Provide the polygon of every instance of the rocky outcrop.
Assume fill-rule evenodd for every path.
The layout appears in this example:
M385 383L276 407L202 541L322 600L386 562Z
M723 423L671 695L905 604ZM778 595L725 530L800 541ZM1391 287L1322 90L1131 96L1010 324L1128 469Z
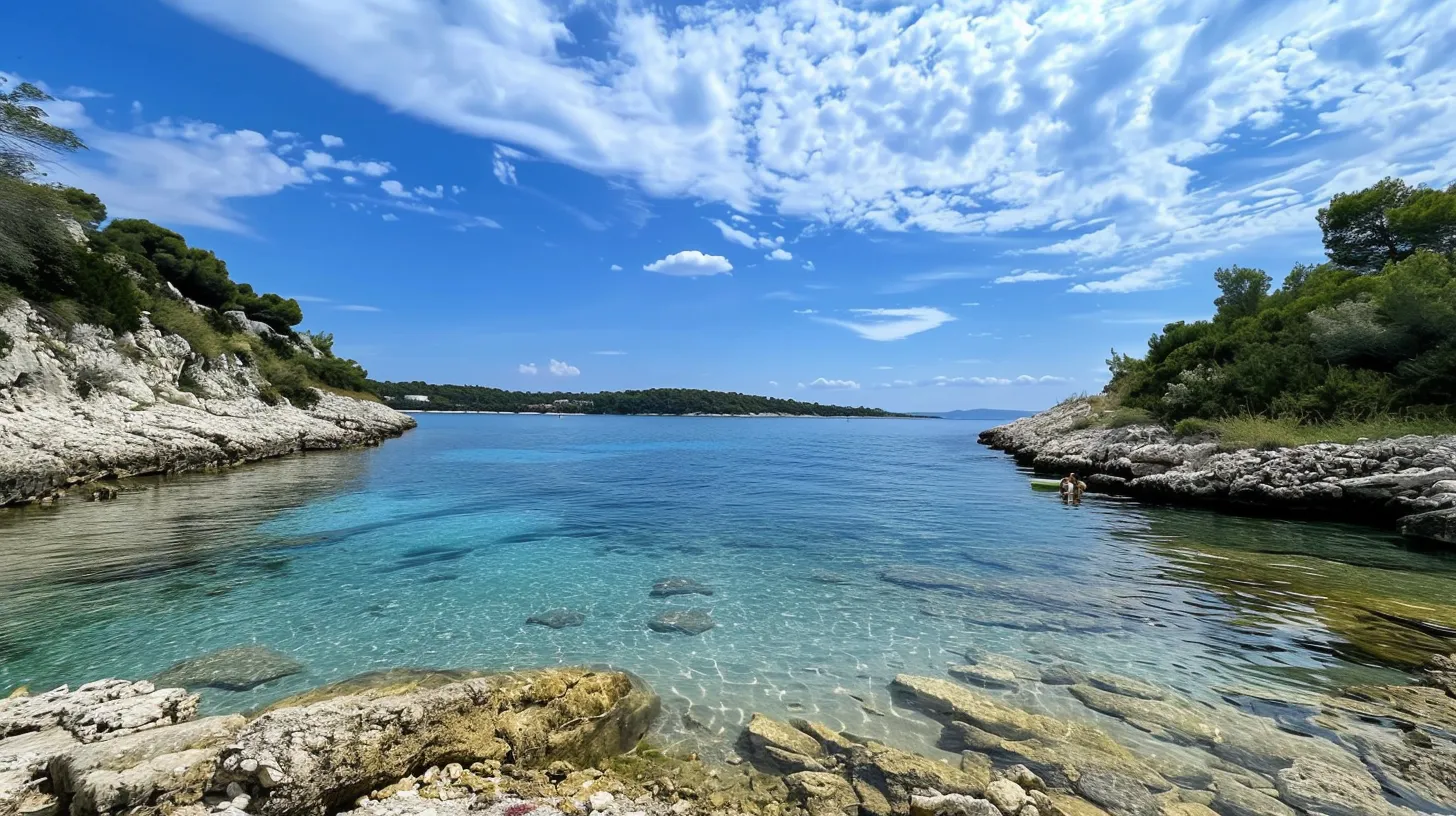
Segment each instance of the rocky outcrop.
M206 360L181 337L160 332L144 320L142 329L117 337L104 328L86 324L68 325L44 314L22 299L0 307L0 329L10 342L0 349L0 505L46 499L77 485L101 479L214 468L297 452L375 444L415 426L414 420L380 404L319 391L317 404L303 409L280 400L271 405L262 398L270 394L268 381L243 357L229 352Z
M176 686L188 689L196 689L209 687L235 691L244 691L274 680L301 672L305 667L296 660L263 646L252 645L222 649L177 663L158 675L155 682L163 686Z
M659 698L632 676L619 672L563 668L482 676L441 684L446 674L391 672L350 684L316 693L307 704L272 709L249 722L239 715L194 719L197 698L181 689L157 689L147 682L108 681L0 702L0 815L55 816L110 816L173 813L201 816L209 810L224 816L288 816L337 812L361 797L433 765L488 763L531 769L569 761L584 766L615 757L638 744L658 712Z
M1142 425L1113 428L1097 427L1090 402L1074 399L1039 414L981 432L981 443L1014 455L1019 462L1045 473L1077 472L1093 491L1123 494L1158 501L1304 514L1390 524L1405 516L1410 534L1456 544L1456 437L1407 437L1349 444L1321 443L1292 448L1224 451L1213 441L1181 440L1162 427Z

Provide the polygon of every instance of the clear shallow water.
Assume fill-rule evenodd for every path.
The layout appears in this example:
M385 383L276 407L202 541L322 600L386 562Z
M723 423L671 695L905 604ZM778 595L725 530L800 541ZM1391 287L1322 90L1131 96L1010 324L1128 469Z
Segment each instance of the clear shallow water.
M0 512L0 693L20 683L37 688L110 676L144 677L208 650L259 642L305 662L306 672L241 693L206 690L205 705L212 711L248 709L303 689L371 670L402 666L506 668L565 663L611 664L642 675L665 697L660 737L712 750L726 746L752 711L814 719L929 753L940 728L891 704L885 685L899 671L940 676L969 649L1075 664L1152 679L1204 700L1251 689L1283 697L1353 682L1402 680L1399 666L1451 645L1439 632L1456 619L1456 557L1405 550L1394 536L1353 527L1236 518L1093 497L1068 508L1053 494L1033 492L1011 459L974 443L981 423L941 421L711 419L423 415L418 430L374 450L306 455L217 474L186 477L111 502ZM907 563L952 570L974 581L968 592L929 591L885 583L878 571ZM646 620L675 607L710 609L718 627L696 638L651 632ZM649 598L652 581L677 574L714 586L713 597ZM1026 706L1073 718L1091 716L1067 696L1027 690L1009 695ZM530 614L563 605L587 613L585 626L555 630L523 623ZM833 586L809 579L813 570L833 570L850 580Z

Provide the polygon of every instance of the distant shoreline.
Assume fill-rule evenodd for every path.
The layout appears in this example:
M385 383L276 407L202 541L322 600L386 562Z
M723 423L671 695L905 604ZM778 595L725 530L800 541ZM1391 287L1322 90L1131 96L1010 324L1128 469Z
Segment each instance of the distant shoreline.
M706 413L607 413L504 411L460 410L397 409L400 413L411 414L446 414L479 415L584 417L588 416L613 417L727 418L746 419L884 419L929 420L942 419L937 417L910 415L827 415L805 414L728 414Z

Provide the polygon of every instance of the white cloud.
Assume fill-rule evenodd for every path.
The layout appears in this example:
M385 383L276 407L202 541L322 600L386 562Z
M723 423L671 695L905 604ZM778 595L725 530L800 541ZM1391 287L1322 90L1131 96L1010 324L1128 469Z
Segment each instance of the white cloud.
M590 352L591 354L601 356L625 356L628 352L617 350L602 350Z
M1117 224L1110 224L1102 229L1047 246L1026 250L1027 254L1075 254L1096 257L1103 257L1113 254L1122 246L1122 240L1118 233Z
M893 370L893 366L883 365L875 366L874 369L877 370L886 371Z
M290 131L272 130L270 136L273 140L284 141L290 141L298 139L300 135L299 133Z
M623 267L618 264L613 264L608 268L612 271L622 271Z
M406 199L414 197L412 193L404 188L402 184L396 180L390 179L381 182L379 186L384 192L393 197Z
M811 261L805 261L802 266L803 269L807 271L815 271L815 264Z
M518 373L526 375L534 375L538 373L538 368L534 363L518 364Z
M1028 375L1020 375L1014 379L1014 384L1023 385L1052 384L1066 383L1071 381L1070 378L1050 375L1044 375L1039 377L1035 377Z
M320 138L322 145L327 149L332 149L344 146L345 142L342 138L334 135L324 134Z
M739 214L735 213L730 216L730 220L738 223L742 223L746 224L749 223L749 219Z
M271 196L283 190L313 184L312 171L278 154L273 144L261 133L248 129L228 130L214 124L163 119L125 131L111 130L92 121L79 101L46 103L51 123L76 130L90 149L49 170L49 180L83 188L98 195L107 205L111 217L142 217L172 226L196 226L242 233L248 228L230 206L232 200Z
M771 380L767 382L770 387L778 387L779 383L776 381Z
M360 182L357 178L351 175L346 175L341 178L343 182L349 185L356 185Z
M581 372L577 367L562 361L551 359L549 362L549 370L552 375L562 377L578 376Z
M781 248L777 248L765 256L766 259L776 261L788 261L793 259L793 255L789 252Z
M111 98L113 94L82 86L70 86L56 94L59 98L66 99L78 100L87 99L98 99Z
M793 310L793 314L806 315L811 315L818 314L818 311L814 309L802 309L798 310Z
M1056 273L1029 270L1016 272L998 277L993 280L993 284L1007 284L1058 280L1072 277L1072 275L1064 273Z
M358 312L375 313L383 311L381 308L373 306L357 304L345 304L334 307L340 310L354 312Z
M1101 274L1117 276L1109 279L1089 281L1073 285L1067 291L1077 293L1104 293L1117 294L1164 289L1177 284L1178 280L1177 273L1188 264L1239 248L1236 244L1222 249L1217 248L1185 253L1177 253L1155 257L1142 264L1112 267L1100 270Z
M418 196L425 198L438 200L443 198L445 194L443 185L437 185L432 189L420 186L414 188L413 193Z
M812 389L831 390L856 390L860 388L860 384L856 381L844 379L828 379L820 377L807 384L807 387Z
M722 220L713 219L709 222L717 227L725 239L751 249L758 247L758 240L752 236L735 228Z
M509 186L516 186L518 183L515 166L510 159L522 156L520 152L497 144L494 151L492 162L493 174L500 183Z
M1116 251L1188 252L1313 229L1306 202L1392 174L1445 183L1456 160L1456 64L1448 59L1456 23L1447 3L1424 0L1287 0L1278 3L1130 2L1081 6L953 0L930 4L807 0L690 5L615 3L589 38L567 21L583 4L526 0L481 3L377 2L349 5L348 25L339 24L339 0L166 0L169 4L395 110L469 135L520 145L541 158L634 184L652 196L676 196L858 229L990 235L1111 220L1120 242ZM1285 183L1305 199L1261 214L1215 214L1244 177L1293 172ZM1208 157L1237 153L1241 135L1295 119L1304 134L1251 161L1214 165Z
M899 340L940 326L957 319L939 309L931 307L854 309L849 311L859 317L851 320L821 317L815 319L825 323L849 329L863 338L878 341L888 341Z
M963 302L960 306L967 307L975 307L980 306L980 302Z
M392 213L386 213L381 216L384 221L389 222L393 222L399 220L398 216Z
M338 159L325 152L310 150L306 150L304 155L303 166L311 170L332 169L352 173L357 173L371 177L379 177L389 174L394 168L389 162L370 160L359 161Z
M458 185L451 185L450 191L452 195L458 195L462 194L467 191L465 187Z
M644 270L672 276L692 277L711 276L721 274L730 274L733 266L725 257L705 254L696 250L685 250L667 256L659 260L644 266Z

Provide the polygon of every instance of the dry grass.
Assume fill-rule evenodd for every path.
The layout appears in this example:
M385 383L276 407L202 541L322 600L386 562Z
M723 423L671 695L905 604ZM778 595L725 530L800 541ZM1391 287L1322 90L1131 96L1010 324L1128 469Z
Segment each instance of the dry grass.
M1293 447L1322 442L1353 443L1361 439L1375 439L1396 438L1408 435L1435 436L1456 434L1456 418L1389 417L1310 424L1305 424L1292 419L1273 419L1256 416L1230 417L1211 422L1212 430L1218 435L1221 446L1228 449Z

